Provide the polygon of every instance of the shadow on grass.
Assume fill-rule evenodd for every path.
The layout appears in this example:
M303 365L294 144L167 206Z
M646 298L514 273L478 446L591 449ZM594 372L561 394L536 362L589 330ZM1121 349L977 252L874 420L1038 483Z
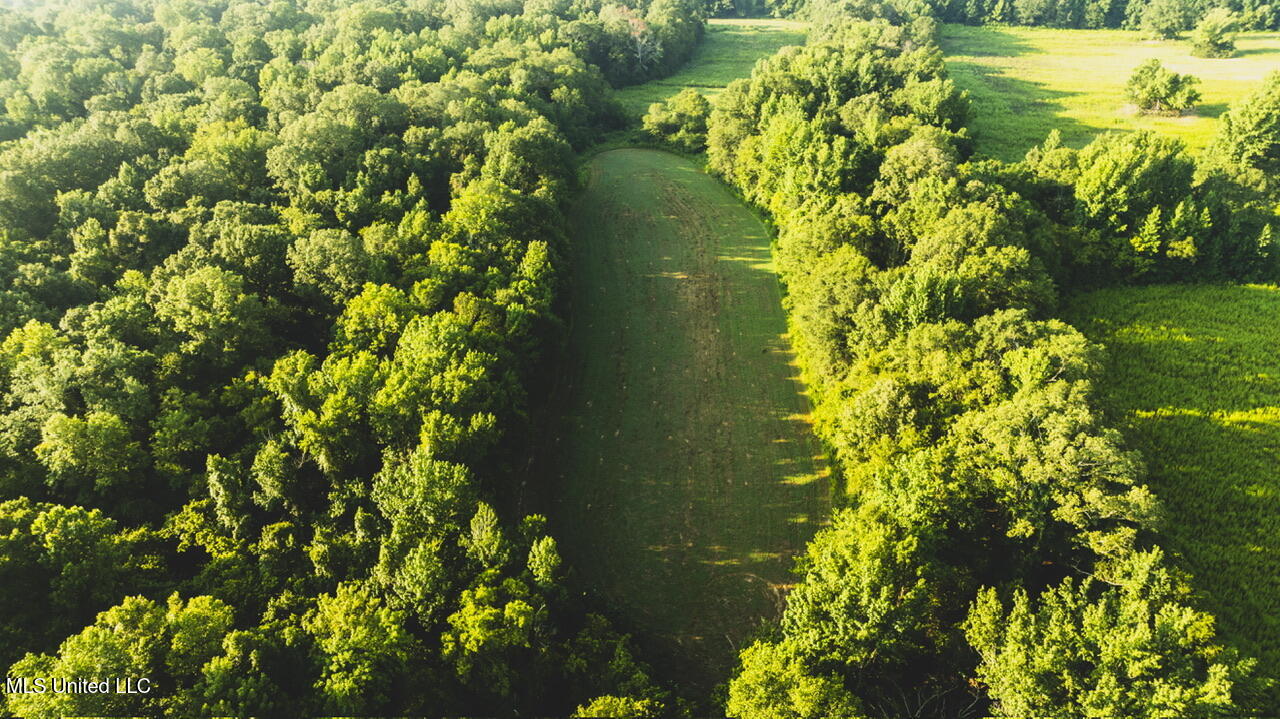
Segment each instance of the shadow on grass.
M1256 55L1272 55L1276 53L1276 49L1269 47L1263 47L1259 48L1238 48L1235 54L1230 58L1222 58L1226 60L1241 58Z
M1217 118L1229 109L1229 103L1215 103L1201 104L1197 106L1194 111L1194 116Z
M1052 89L1042 83L1012 76L1013 70L986 62L983 58L1043 55L1045 51L1027 42L1020 36L1005 29L989 27L979 28L948 26L943 33L943 47L948 71L958 87L969 92L971 107L971 131L980 151L1006 161L1019 161L1029 149L1041 144L1051 131L1058 130L1067 146L1080 147L1089 142L1101 129L1081 122L1065 115L1065 102L1073 93Z
M1105 343L1108 357L1098 397L1148 466L1146 481L1164 507L1158 543L1168 550L1175 565L1189 572L1199 607L1215 615L1220 638L1259 660L1257 674L1280 681L1280 381L1275 350L1280 338L1275 319L1280 303L1280 290L1270 286L1171 285L1104 290L1088 295L1065 315L1091 339ZM1280 707L1280 691L1274 690L1255 706Z
M547 425L546 455L541 466L555 500L547 512L567 563L622 629L631 631L657 672L700 706L729 674L741 647L755 635L758 620L776 618L781 594L794 580L791 562L827 515L826 466L803 418L808 410L787 343L776 278L770 271L768 229L694 162L663 153L632 149L595 154L587 168L588 182L574 210L569 336L558 368L563 378Z
M1259 675L1280 680L1280 472L1280 424L1246 419L1224 420L1193 411L1163 411L1157 414L1132 418L1134 436L1142 438L1144 454L1151 467L1150 485L1166 507L1163 544L1178 556L1177 561L1192 572L1192 583L1203 607L1217 617L1221 637L1259 660Z
M1078 148L1089 142L1101 129L1081 122L1065 115L1066 105L1062 100L1072 94L1050 88L1041 83L1008 76L1002 70L979 63L960 60L948 60L948 69L959 87L969 91L972 111L971 131L980 151L1006 161L1019 161L1028 150L1043 143L1050 131L1059 130L1066 145Z
M1020 37L1003 29L992 26L981 27L950 25L942 30L942 47L946 55L966 55L976 57L1013 57L1037 54L1045 54L1045 51L1026 42Z

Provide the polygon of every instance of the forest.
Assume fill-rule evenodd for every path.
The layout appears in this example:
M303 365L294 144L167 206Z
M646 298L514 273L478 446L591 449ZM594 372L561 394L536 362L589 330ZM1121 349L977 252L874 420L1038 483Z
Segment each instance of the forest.
M7 711L25 717L100 715L494 714L516 708L564 714L600 695L658 695L621 634L563 587L561 560L543 515L520 512L522 442L526 442L530 383L539 375L542 347L559 325L553 309L563 250L563 207L574 181L573 154L620 121L608 89L677 67L701 34L700 9L670 0L640 8L562 3L208 2L43 3L0 13L0 169L0 335L0 587L0 662L18 677L148 676L158 689L147 696L10 693Z
M1052 130L1020 159L994 156L974 132L984 108L952 79L942 48L943 23L1127 29L1224 53L1235 32L1280 29L1280 9L1249 0L768 0L14 0L0 4L0 656L8 678L148 678L148 694L5 691L3 716L326 716L1145 717L1259 716L1280 705L1274 540L1274 499L1275 435L1274 349L1250 322L1274 324L1280 165L1280 72L1224 106L1202 150L1149 128L1071 142ZM570 560L594 540L568 525L560 491L612 491L631 468L605 465L677 441L641 430L624 438L644 450L577 464L562 483L547 418L609 397L568 402L559 394L586 317L581 272L616 270L581 244L621 235L636 206L583 214L592 186L583 164L603 149L638 144L697 159L724 186L660 187L692 224L705 207L746 202L759 220L734 215L736 238L770 245L710 250L778 275L733 274L756 315L697 296L708 316L695 332L785 334L788 346L723 344L718 366L691 348L688 372L731 366L738 374L709 394L659 376L660 397L704 396L688 413L736 391L776 402L762 411L810 422L833 497L829 518L798 529L794 577L770 581L786 601L740 618L753 624L713 689L695 683ZM761 57L732 82L703 54L709 19L766 14L807 22L801 45L747 37ZM1166 320L1222 338L1194 348L1240 385L1215 397L1177 395L1155 367L1204 381L1149 335ZM1199 100L1195 79L1155 64L1128 79L1139 110L1174 114ZM1193 448L1186 429L1151 422L1137 386L1215 419L1214 442ZM718 69L636 116L614 93L663 79L701 65ZM774 462L799 461L808 449L794 424L707 447L731 465L755 443L795 441ZM636 179L701 170L654 155L631 155ZM1210 496L1250 531L1188 520ZM1236 455L1274 484L1252 488L1220 467ZM804 412L787 386L788 347L812 408ZM739 494L741 513L777 494L773 485ZM745 516L771 542L778 511ZM604 327L582 342L611 343Z

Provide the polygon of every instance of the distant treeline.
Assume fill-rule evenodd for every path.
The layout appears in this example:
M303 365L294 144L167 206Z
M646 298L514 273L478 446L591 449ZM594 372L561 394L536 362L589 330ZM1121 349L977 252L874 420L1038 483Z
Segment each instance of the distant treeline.
M807 46L783 49L717 98L706 138L710 166L773 219L793 338L816 403L817 429L836 457L846 485L846 504L810 545L780 625L742 653L742 666L729 686L728 713L740 717L905 716L1220 716L1265 711L1275 672L1225 646L1160 547L1160 503L1145 485L1142 461L1101 414L1093 390L1104 352L1054 315L1061 294L1094 287L1157 281L1277 279L1280 253L1272 238L1280 76L1227 114L1214 149L1193 160L1178 142L1147 133L1103 135L1082 150L1063 149L1053 137L1017 164L977 158L966 132L967 99L947 77L936 39L937 21L926 6L834 1L808 8L816 23Z
M1157 18L1181 30L1190 30L1211 10L1221 7L1236 13L1244 30L1280 30L1280 5L1259 0L929 0L934 12L942 21L972 24L997 23L1064 28L1100 28L1145 29Z
M1004 24L1066 28L1147 30L1154 24L1174 30L1190 30L1211 11L1221 8L1233 13L1243 30L1272 30L1280 28L1280 6L1258 0L922 0L922 9L942 21L969 24ZM799 3L794 11L804 6Z
M910 3L859 2L853 10L857 16L868 17L867 10L876 6L898 5L890 14L900 14L903 10L918 15L930 15L944 22L968 24L1002 24L1070 28L1147 30L1154 25L1169 31L1181 31L1193 29L1211 10L1223 8L1233 13L1241 30L1280 30L1280 6L1268 0L913 0L916 7L906 8ZM811 6L818 9L831 7L827 3L802 0L706 0L706 11L709 16L804 16Z

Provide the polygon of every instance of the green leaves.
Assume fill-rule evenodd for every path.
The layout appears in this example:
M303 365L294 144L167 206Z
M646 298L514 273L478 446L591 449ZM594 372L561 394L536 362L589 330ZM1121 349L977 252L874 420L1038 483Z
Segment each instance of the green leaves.
M662 0L637 12L540 3L356 3L304 12L293 4L121 2L99 8L57 7L38 22L28 9L0 10L0 467L0 500L17 497L74 499L104 511L32 503L0 509L0 581L58 621L5 605L0 637L6 664L28 649L51 647L128 592L197 591L237 605L200 599L165 607L129 600L66 644L64 655L31 657L22 671L151 672L157 689L143 704L31 700L26 714L280 715L468 712L480 700L495 714L532 710L562 714L590 696L653 694L634 661L602 679L558 667L581 623L559 584L566 572L555 543L534 519L512 540L493 509L511 481L503 438L527 421L523 387L551 330L563 242L563 211L575 178L572 154L618 120L603 74L639 79L688 55L701 29L700 3ZM461 643L471 649L443 660L440 637L458 611ZM646 26L645 67L634 73L629 18ZM490 607L500 614L495 638L486 638Z
M1260 171L1267 176L1273 176L1280 167L1280 73L1271 73L1257 91L1233 104L1221 119L1221 124L1208 153L1218 161Z
M1228 716L1238 713L1232 698L1247 681L1253 662L1243 661L1216 643L1212 617L1190 607L1156 551L1134 554L1111 570L1108 588L1089 578L1078 584L1070 579L1040 595L1034 608L1025 591L1018 590L1007 613L993 588L984 590L974 604L966 626L967 638L983 658L977 670L1003 716L1053 715L1066 717L1105 716L1158 717L1175 715L1193 717Z
M35 449L37 456L48 470L50 484L74 493L82 492L90 496L104 496L138 481L145 459L138 442L132 440L128 429L118 416L104 412L93 412L82 418L54 413L42 427L42 441Z
M711 113L711 105L703 95L694 89L688 88L660 103L652 103L642 121L644 129L656 139L667 142L679 149L694 153L699 152L705 147L708 119Z
M301 287L313 290L336 305L340 305L355 296L366 283L378 280L381 269L375 259L369 255L360 239L347 231L332 229L313 230L308 236L294 242L288 251L287 262L294 271L294 282Z
M257 297L246 292L242 278L234 273L211 266L203 266L188 274L171 277L161 288L154 305L157 316L168 323L183 339L179 348L185 353L199 357L215 365L231 365L260 347L265 340L266 309Z
M1177 115L1191 108L1200 100L1201 96L1196 88L1199 83L1198 79L1188 75L1181 75L1166 69L1158 60L1153 58L1139 65L1134 71L1126 87L1126 96L1144 113L1167 115ZM1155 7L1171 0L1156 0L1151 7Z
M846 717L854 719L862 714L859 703L838 681L807 669L789 645L757 642L741 653L742 670L730 684L726 709L730 714L747 719L819 719L823 717Z
M1240 17L1226 7L1215 7L1206 12L1197 24L1191 35L1193 54L1200 57L1215 58L1225 58L1233 56L1236 52L1235 41L1235 34L1240 28Z
M223 637L231 630L232 612L226 604L207 596L198 596L184 602L176 593L163 605L138 596L130 597L99 615L95 623L62 642L56 656L29 654L9 669L19 676L56 678L63 681L94 677L147 678L157 690L165 686L177 688L143 695L120 693L37 693L17 694L7 697L9 709L31 717L56 717L72 715L106 715L146 712L158 714L191 700L182 690L197 681L207 663L221 652Z
M347 713L361 711L363 707L384 705L413 648L413 639L404 631L401 615L383 606L381 601L359 584L343 583L334 594L321 595L314 609L303 618L303 627L315 640L322 662L321 674L316 686L328 711Z

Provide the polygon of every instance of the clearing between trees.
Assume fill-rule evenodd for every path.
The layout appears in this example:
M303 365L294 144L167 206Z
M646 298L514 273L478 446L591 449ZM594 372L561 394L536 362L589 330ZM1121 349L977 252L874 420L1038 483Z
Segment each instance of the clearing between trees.
M1020 161L1027 150L1042 143L1050 130L1060 130L1065 145L1078 148L1102 131L1148 129L1183 140L1193 152L1204 148L1213 136L1218 118L1233 101L1259 88L1267 74L1280 68L1280 32L1251 32L1238 35L1236 57L1221 59L1194 58L1187 40L1147 40L1137 31L944 25L941 42L950 75L959 87L968 91L972 100L971 130L982 152L1006 161ZM1140 116L1125 97L1125 86L1135 67L1153 57L1170 70L1200 78L1201 102L1183 117Z
M733 80L749 76L756 60L772 55L783 46L804 44L808 23L794 20L762 18L714 18L707 21L706 33L690 60L677 72L671 76L618 90L615 94L629 117L640 118L651 103L661 101L687 88L693 88L712 99Z
M1103 342L1108 350L1108 372L1101 394L1134 448L1140 451L1150 470L1149 484L1164 504L1164 544L1190 572L1207 608L1217 615L1223 636L1259 659L1258 673L1275 678L1280 664L1280 358L1275 349L1280 346L1280 287L1253 286L1167 286L1102 290L1078 298L1070 309L1069 318L1093 340Z
M561 398L564 419L552 465L561 478L557 518L567 558L627 626L655 642L649 647L664 665L658 671L704 692L729 672L743 643L762 618L774 618L781 609L793 559L829 514L828 466L808 422L809 404L796 373L765 225L724 186L686 159L656 150L622 149L601 153L589 161L586 187L574 209L571 339Z

